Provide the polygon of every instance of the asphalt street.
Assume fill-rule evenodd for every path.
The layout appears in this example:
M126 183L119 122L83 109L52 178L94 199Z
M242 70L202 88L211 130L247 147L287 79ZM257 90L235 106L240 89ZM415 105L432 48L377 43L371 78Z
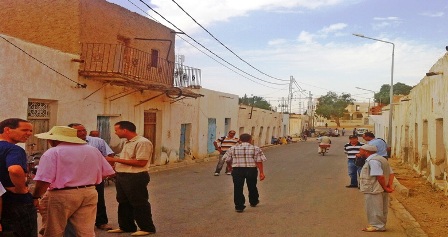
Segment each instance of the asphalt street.
M157 228L156 236L336 236L401 236L406 236L405 231L401 226L399 221L390 209L389 214L387 231L382 233L365 233L360 230L367 225L363 195L356 189L349 189L344 186L349 183L343 146L349 137L332 138L333 144L326 156L317 155L317 141L311 138L306 142L299 142L286 145L274 146L264 149L268 160L265 164L266 179L258 183L260 195L260 203L256 208L248 206L243 213L235 212L233 202L233 185L231 176L223 174L217 177L213 176L216 159L206 162L196 163L179 168L155 172L150 172L151 180L149 187L154 222ZM106 198L110 224L117 228L117 204L115 200L115 188L112 182L106 189ZM130 236L130 233L112 234L97 230L97 236Z

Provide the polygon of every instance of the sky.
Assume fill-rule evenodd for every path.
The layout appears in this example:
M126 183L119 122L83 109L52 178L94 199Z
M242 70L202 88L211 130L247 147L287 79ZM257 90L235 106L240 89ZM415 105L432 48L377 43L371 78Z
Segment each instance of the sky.
M417 85L434 64L447 53L445 48L448 44L448 2L443 0L298 0L120 0L106 0L157 21L178 32L185 32L187 35L177 34L175 55L185 55L184 65L200 69L202 73L201 85L205 88L243 96L259 96L264 98L277 108L288 97L290 79L294 77L291 113L303 113L306 109L307 97L317 98L331 91L338 94L349 93L357 101L368 102L373 96L373 91L378 92L383 84L391 84L392 54L393 48L391 44L354 36L353 33L394 43L394 65L393 76L394 84L399 82L412 86ZM230 65L210 53L207 49L227 61ZM190 39L192 38L208 49L203 48Z

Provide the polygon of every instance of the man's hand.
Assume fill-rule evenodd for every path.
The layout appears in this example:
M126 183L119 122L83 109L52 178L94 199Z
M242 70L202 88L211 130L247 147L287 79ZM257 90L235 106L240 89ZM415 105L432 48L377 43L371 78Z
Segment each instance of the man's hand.
M259 177L260 181L263 181L265 178L265 174L261 172L260 171Z
M388 185L385 189L384 187L384 191L388 193L391 193L395 190L389 186Z

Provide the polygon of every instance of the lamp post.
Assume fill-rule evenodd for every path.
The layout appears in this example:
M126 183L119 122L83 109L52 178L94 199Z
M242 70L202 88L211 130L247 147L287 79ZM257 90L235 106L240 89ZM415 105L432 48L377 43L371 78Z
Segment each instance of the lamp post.
M375 107L375 94L376 92L372 90L362 88L358 87L354 87L357 89L364 90L366 91L373 92L373 107ZM369 110L370 115L371 113L369 108ZM369 102L369 106L370 108L370 104Z
M352 34L355 36L368 39L385 43L390 44L393 46L392 51L392 58L391 73L390 92L390 98L389 109L390 107L389 116L389 125L387 141L388 145L391 146L392 138L392 122L393 102L393 84L394 64L394 52L395 44L391 42L373 38L365 36L361 34Z

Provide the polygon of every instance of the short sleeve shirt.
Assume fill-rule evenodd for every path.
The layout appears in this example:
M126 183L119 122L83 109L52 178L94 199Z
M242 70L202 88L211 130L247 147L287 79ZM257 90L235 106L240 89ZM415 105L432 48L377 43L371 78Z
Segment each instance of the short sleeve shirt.
M144 137L140 136L136 136L124 144L122 152L120 154L120 159L131 160L148 160L147 164L143 167L132 166L116 162L115 166L116 172L129 173L138 173L148 171L148 170L152 156L153 146L149 140Z
M256 163L266 161L267 159L261 149L258 147L246 142L232 146L222 158L229 162L232 161L232 167L256 167Z
M14 144L4 141L0 141L0 181L4 187L15 187L10 179L8 169L10 166L17 165L21 166L26 173L27 171L27 161L26 154L23 148Z
M112 150L104 140L100 138L88 136L87 135L86 140L87 144L91 146L95 147L101 152L103 156L107 156L112 154L114 153Z

